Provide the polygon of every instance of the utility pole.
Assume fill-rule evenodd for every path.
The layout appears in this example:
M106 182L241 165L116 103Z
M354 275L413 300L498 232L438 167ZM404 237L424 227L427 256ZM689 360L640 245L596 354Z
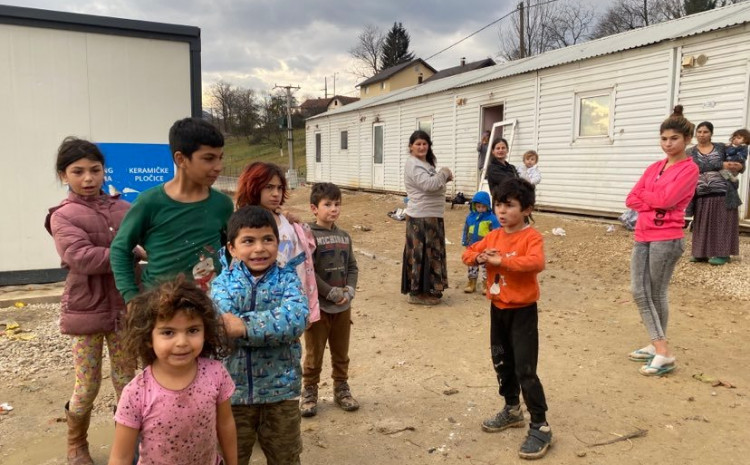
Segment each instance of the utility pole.
M288 185L291 189L298 187L298 182L297 173L294 167L293 144L293 133L291 109L292 103L292 95L291 93L292 89L298 90L301 87L288 85L286 86L281 86L275 85L273 89L280 88L286 89L287 105L287 137L288 145L289 167L286 176Z
M526 58L525 35L525 23L524 4L522 0L518 5L520 15L519 30L519 48L520 58Z
M336 95L336 72L334 72L333 79L333 97L337 96Z
M327 98L327 76L325 76L324 79L324 96L326 100ZM335 94L335 80L334 82L334 96Z

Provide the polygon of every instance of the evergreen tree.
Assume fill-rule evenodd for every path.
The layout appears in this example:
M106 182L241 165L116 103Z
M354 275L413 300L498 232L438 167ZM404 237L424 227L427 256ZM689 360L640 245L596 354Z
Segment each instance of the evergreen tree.
M410 61L414 59L414 54L407 49L409 49L410 37L400 22L394 22L393 26L388 32L383 43L380 60L381 62L380 71L402 63Z
M717 4L717 0L684 0L684 7L686 15L688 15L709 10L716 8Z

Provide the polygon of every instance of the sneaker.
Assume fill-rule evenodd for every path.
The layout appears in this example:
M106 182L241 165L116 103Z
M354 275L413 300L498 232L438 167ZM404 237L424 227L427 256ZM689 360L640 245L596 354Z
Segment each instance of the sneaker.
M350 388L347 382L343 382L334 388L334 401L342 410L347 411L354 411L359 409L359 403L353 397L351 394Z
M308 385L304 386L300 402L300 411L302 417L314 417L317 413L318 391L318 385Z
M709 265L719 266L723 265L729 262L730 258L731 257L711 257L708 261Z
M549 425L544 425L537 428L530 428L527 436L519 451L519 456L524 459L539 459L545 456L552 442L552 433Z
M523 414L519 405L515 406L510 406L506 405L503 409L494 416L490 418L486 419L482 422L482 429L486 432L499 432L512 427L523 427L525 423Z
M690 258L690 262L694 263L703 262L707 262L710 260L706 257L697 257L693 256Z

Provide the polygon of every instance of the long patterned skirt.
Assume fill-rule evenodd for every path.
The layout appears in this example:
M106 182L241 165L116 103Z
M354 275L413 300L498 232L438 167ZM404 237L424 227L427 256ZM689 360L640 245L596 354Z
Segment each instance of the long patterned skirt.
M739 218L737 209L726 209L725 196L706 196L696 198L692 242L692 256L700 258L719 257L726 257L739 254Z
M402 294L426 294L437 297L442 297L442 292L448 288L448 277L446 263L445 234L443 218L430 217L426 218L416 218L406 217L406 242L403 255L401 289Z

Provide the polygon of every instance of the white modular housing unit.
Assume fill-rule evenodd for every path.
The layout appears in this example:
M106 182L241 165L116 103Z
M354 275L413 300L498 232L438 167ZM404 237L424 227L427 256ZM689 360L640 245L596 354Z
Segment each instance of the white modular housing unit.
M173 25L5 6L0 5L0 98L4 108L0 115L0 139L3 143L3 168L0 172L0 216L3 226L0 231L0 285L54 281L64 277L52 239L44 228L44 220L48 210L66 197L66 190L57 179L54 167L57 147L66 136L72 135L100 143L133 144L165 144L171 124L179 118L201 115L200 30L196 27Z
M714 142L726 142L733 131L748 125L748 100L750 93L750 2L745 2L526 58L426 83L348 105L306 120L308 181L330 181L346 187L382 191L403 192L403 168L408 152L408 138L415 129L429 126L439 166L451 167L456 177L447 194L477 191L477 143L482 130L501 120L517 122L508 161L518 165L525 150L538 150L543 181L537 188L538 205L551 210L610 215L622 212L626 195L648 165L664 156L659 145L659 126L677 103L683 105L685 116L695 123L707 120L715 124ZM748 218L748 175L741 176L742 218ZM342 131L348 140L344 148Z

